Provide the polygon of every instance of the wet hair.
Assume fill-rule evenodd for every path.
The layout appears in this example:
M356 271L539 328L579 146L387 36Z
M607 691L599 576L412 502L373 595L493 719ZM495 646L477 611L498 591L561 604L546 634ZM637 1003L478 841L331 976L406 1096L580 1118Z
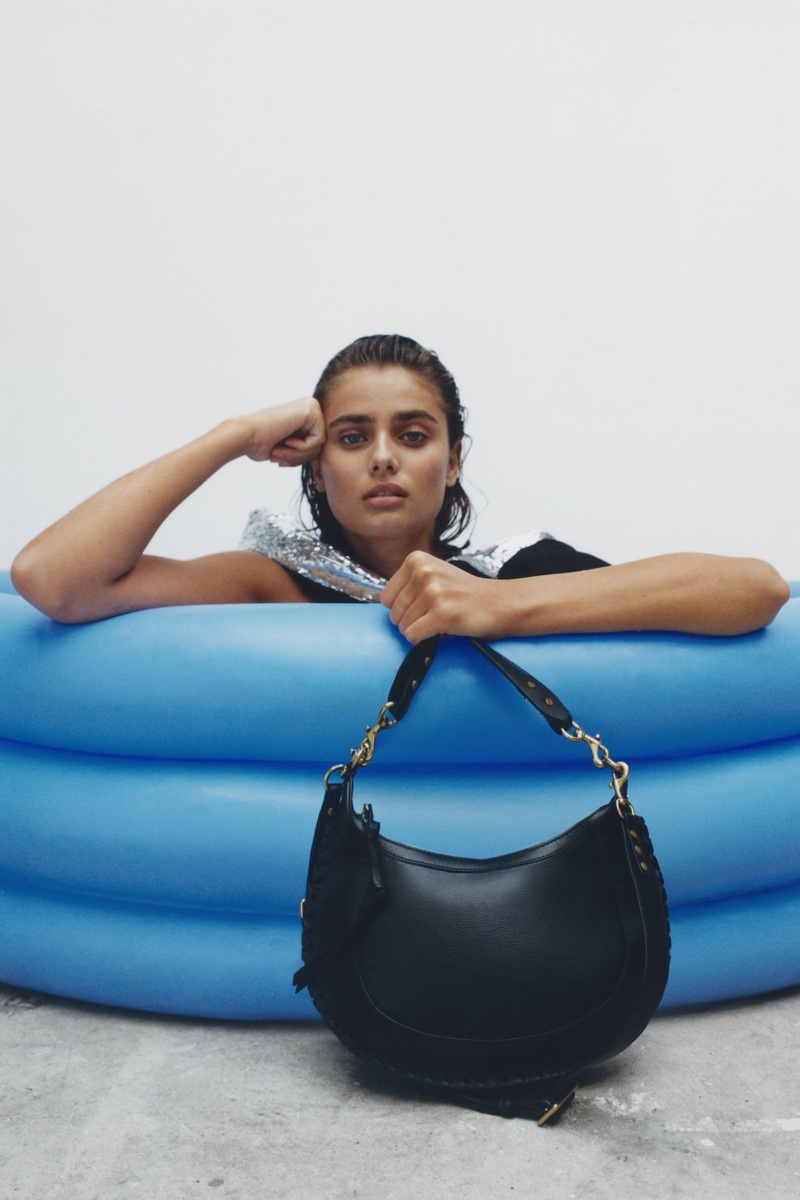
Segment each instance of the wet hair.
M322 407L332 383L348 371L365 366L401 366L422 376L437 389L446 415L449 445L464 440L466 415L455 380L434 351L427 349L412 339L398 334L386 335L377 334L359 338L347 346L332 358L323 371L313 393ZM455 540L468 532L474 517L472 505L459 477L455 484L446 488L443 503L434 523L434 532L438 549L446 553L456 551ZM346 536L330 508L326 494L316 490L311 465L307 463L302 467L302 493L310 509L312 520L323 541L341 550L349 552Z

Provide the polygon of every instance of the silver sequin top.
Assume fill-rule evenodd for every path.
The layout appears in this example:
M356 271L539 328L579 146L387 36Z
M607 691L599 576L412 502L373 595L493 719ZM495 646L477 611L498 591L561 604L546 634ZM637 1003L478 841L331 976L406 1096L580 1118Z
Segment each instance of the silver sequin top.
M289 515L258 509L251 512L238 548L260 553L307 579L364 602L376 602L387 581L368 571L348 556L323 543L312 533L298 525ZM530 531L480 550L462 552L447 561L454 563L463 562L487 577L494 578L505 563L519 551L553 535L540 531Z

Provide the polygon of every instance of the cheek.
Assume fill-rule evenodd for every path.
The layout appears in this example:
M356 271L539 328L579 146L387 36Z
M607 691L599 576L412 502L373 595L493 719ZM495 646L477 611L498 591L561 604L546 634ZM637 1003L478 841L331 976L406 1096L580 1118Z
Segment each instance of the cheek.
M325 456L324 451L322 457L316 461L314 468L315 481L317 482L318 489L327 493L340 491L347 488L350 474L347 461L342 461L340 457L333 455Z
M444 489L447 485L448 476L450 472L450 468L449 457L445 459L438 455L435 460L428 465L426 472L426 477L432 489Z

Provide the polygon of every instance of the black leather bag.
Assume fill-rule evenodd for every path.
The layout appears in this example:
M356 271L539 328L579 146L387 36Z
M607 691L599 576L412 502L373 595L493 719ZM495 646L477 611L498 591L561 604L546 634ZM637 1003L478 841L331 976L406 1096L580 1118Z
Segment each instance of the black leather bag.
M325 776L325 794L311 849L303 917L303 967L294 977L297 990L307 987L323 1019L349 1049L400 1078L446 1093L452 1100L494 1114L532 1117L542 1125L569 1105L582 1070L620 1053L642 1033L660 1002L668 977L670 938L663 881L645 825L627 800L627 764L613 761L599 739L584 733L549 689L485 643L468 639L544 717L555 732L590 748L595 765L609 767L614 798L567 831L539 845L485 860L453 857L400 844L382 836L369 803L358 813L353 806L353 776L371 759L377 734L403 717L434 656L437 638L412 648L400 668L378 720L347 763L332 767Z

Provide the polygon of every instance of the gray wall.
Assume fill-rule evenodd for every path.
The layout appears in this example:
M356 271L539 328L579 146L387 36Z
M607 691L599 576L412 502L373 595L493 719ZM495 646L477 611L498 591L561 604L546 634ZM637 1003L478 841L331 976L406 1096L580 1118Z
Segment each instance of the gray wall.
M436 348L460 381L475 437L466 472L483 507L477 542L539 526L616 561L679 548L758 555L799 577L797 369L799 10L791 0L672 0L670 4L584 0L496 0L457 6L449 0L112 0L0 0L0 316L3 434L0 450L0 566L33 533L107 480L195 435L228 414L309 393L326 358L354 336L374 331L404 331ZM230 465L166 524L154 548L181 556L234 546L248 509L264 502L285 508L296 484L287 472L243 462Z

